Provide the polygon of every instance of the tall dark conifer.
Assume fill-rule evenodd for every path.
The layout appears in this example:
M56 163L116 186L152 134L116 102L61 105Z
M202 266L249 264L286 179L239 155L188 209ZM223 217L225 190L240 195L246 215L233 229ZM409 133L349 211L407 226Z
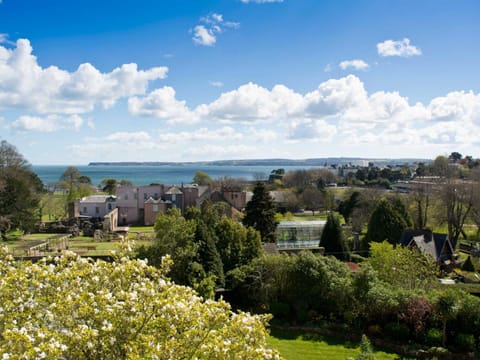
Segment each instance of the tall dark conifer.
M320 242L320 246L325 247L325 255L332 255L341 260L345 259L347 254L347 250L344 237L339 218L336 214L330 213L327 218L327 222L323 230Z
M275 220L275 206L272 198L266 189L264 182L258 182L253 191L253 198L246 204L245 215L242 221L245 226L250 226L259 231L264 242L275 242L275 232L277 224Z

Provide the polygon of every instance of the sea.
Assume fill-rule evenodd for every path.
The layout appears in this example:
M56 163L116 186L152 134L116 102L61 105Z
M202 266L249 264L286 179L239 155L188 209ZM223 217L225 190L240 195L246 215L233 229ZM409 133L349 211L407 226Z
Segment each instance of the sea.
M104 178L113 178L119 181L124 180L130 180L135 186L147 185L155 183L173 185L178 185L191 183L196 171L202 171L206 173L214 180L221 177L241 178L247 180L260 180L267 179L272 170L282 168L286 171L311 168L311 166L280 166L276 165L270 166L262 165L256 166L234 165L215 165L193 164L177 164L173 165L75 165L82 175L88 176L92 181L93 185L98 186ZM70 165L32 165L32 169L39 177L45 185L55 183L59 181L62 174Z

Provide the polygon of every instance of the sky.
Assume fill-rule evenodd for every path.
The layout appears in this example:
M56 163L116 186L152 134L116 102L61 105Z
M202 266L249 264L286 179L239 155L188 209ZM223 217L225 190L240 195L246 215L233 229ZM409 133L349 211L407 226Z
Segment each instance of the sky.
M229 159L352 157L377 158L430 158L455 152L480 158L480 1L474 0L165 0L88 0L76 1L0 0L0 140L9 141L32 164L79 165L102 161L199 161Z

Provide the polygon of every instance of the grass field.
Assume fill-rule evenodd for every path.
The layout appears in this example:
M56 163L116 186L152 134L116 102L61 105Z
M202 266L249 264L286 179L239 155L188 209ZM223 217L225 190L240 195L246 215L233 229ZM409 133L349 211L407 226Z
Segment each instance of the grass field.
M350 357L355 359L360 352L359 343L353 343L317 334L301 334L293 332L277 331L272 330L271 335L268 339L268 342L271 347L278 350L284 359L289 360L316 360L320 359L337 360L344 360ZM402 359L399 355L393 353L389 353L381 351L375 351L376 360L385 360Z

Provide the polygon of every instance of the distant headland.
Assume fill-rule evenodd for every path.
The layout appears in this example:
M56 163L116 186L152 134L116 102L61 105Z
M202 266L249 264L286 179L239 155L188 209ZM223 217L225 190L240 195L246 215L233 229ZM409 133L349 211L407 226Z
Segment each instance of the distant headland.
M187 165L220 166L310 166L319 166L346 165L350 164L355 165L362 165L366 166L369 162L377 166L396 165L408 164L422 162L431 162L432 159L411 158L389 159L368 158L346 157L327 157L325 158L299 159L284 159L280 158L266 159L253 159L231 160L202 161L194 162L106 162L90 162L87 166L165 166L172 165L176 166Z

